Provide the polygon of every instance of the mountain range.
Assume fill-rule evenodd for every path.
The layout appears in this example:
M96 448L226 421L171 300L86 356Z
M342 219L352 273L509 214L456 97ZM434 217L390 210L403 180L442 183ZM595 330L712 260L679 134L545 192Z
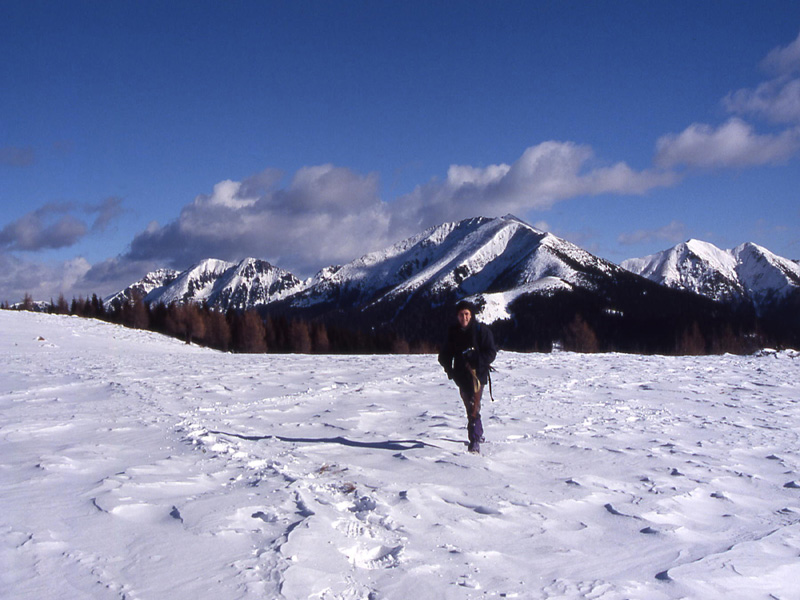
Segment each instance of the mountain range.
M721 250L709 243L692 240L651 256L626 261L618 266L556 236L536 229L512 215L498 218L476 218L435 226L381 251L370 253L344 265L327 267L305 281L265 261L249 258L237 263L208 259L184 271L158 270L106 300L106 304L118 304L139 295L146 303L203 302L219 310L257 309L265 314L314 319L367 330L390 329L416 339L429 338L447 317L455 300L468 297L482 307L481 320L494 325L507 347L530 349L549 345L579 318L599 339L613 340L612 347L643 346L654 351L694 323L747 330L752 320L745 307L760 313L800 295L800 265L753 244L744 244L733 250Z
M227 262L215 259L207 259L181 272L168 269L161 269L147 274L144 278L105 300L106 305L132 300L137 295L149 304L164 304L193 302L206 303L211 307L225 311L229 309L242 310L260 307L285 297L303 286L303 282L290 273L265 261L253 258L247 258L238 263Z
M771 302L782 299L800 287L800 263L781 257L754 243L745 243L731 250L722 250L710 243L692 239L661 252L642 258L630 259L622 262L623 267L663 285L678 289L686 289L722 302L750 302L760 309Z

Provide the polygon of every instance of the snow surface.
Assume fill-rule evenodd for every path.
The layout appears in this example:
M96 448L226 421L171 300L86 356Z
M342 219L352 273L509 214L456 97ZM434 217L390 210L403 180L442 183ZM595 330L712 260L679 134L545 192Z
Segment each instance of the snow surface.
M574 288L560 277L543 277L530 283L523 284L509 291L502 292L478 294L469 299L474 301L480 299L484 305L478 317L481 322L490 324L499 320L510 319L512 316L508 308L516 299L525 294L535 293L540 294L552 294L558 291L568 291Z
M431 356L353 356L231 355L194 347L154 334L72 317L0 311L0 598L196 600L200 598L379 599L563 598L568 599L797 598L800 573L800 389L797 354L783 352L751 357L653 357L614 354L499 354L494 382L495 403L485 402L485 455L468 455L460 399Z

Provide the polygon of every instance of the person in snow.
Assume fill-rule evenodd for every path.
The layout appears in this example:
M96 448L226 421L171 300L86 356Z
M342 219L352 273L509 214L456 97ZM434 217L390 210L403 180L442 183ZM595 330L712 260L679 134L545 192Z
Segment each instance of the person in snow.
M483 440L483 429L480 412L483 390L488 381L490 366L496 357L497 351L492 333L488 327L477 322L475 318L475 306L467 301L460 301L456 307L457 322L448 329L446 341L437 359L451 380L457 385L467 414L468 424L469 452L480 452L480 444Z

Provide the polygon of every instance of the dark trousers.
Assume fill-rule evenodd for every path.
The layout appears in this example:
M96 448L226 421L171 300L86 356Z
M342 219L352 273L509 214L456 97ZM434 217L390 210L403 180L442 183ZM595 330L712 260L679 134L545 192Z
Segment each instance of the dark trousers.
M468 422L467 428L468 430L468 438L470 443L479 442L483 441L483 429L480 412L473 416L473 409L476 402L480 404L484 387L481 384L476 391L471 387L467 388L460 387L460 394L466 410Z

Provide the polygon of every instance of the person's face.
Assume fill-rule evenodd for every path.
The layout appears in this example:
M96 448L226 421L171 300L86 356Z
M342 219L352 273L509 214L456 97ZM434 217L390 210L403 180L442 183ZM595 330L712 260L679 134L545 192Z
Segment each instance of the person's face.
M470 311L467 309L463 309L458 312L457 316L459 324L462 328L466 328L468 326L472 316Z

